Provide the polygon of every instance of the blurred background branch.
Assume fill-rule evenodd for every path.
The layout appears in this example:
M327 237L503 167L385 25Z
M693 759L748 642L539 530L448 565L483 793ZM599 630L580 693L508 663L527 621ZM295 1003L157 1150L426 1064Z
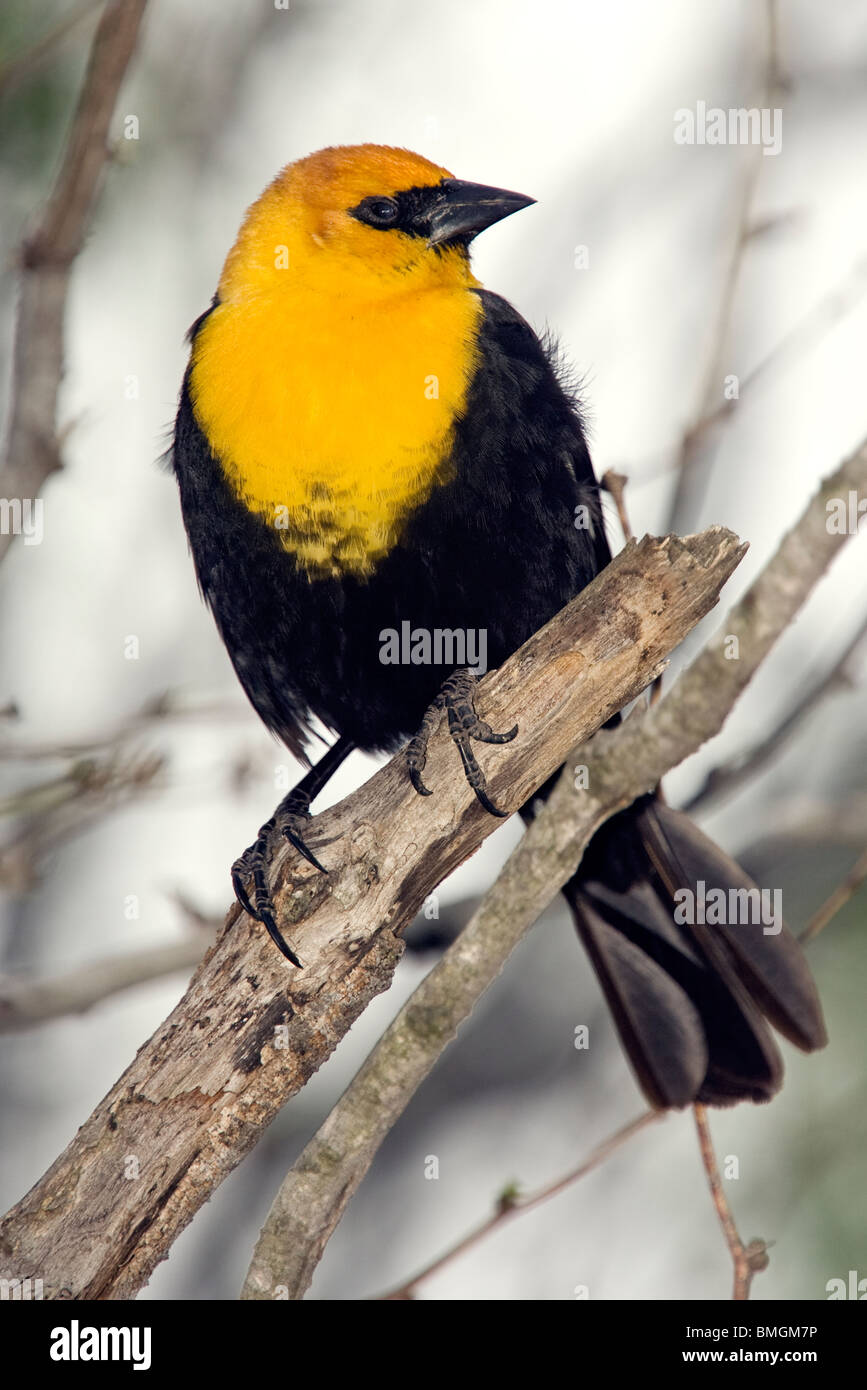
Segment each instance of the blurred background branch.
M719 403L724 391L726 354L730 352L731 321L747 248L756 232L754 198L765 160L762 145L755 144L745 149L731 243L720 290L705 372L693 418L681 436L675 463L674 489L669 506L667 528L679 533L690 525L689 519L697 514L702 489L706 480L704 472L710 465L709 433L719 418ZM774 109L785 86L780 62L778 0L763 0L762 6L753 8L751 19L760 7L763 11L764 36L761 79L755 101L749 104L761 109Z
M47 478L61 467L60 444L56 431L57 399L63 372L65 310L72 264L81 249L109 150L108 135L118 93L134 51L147 0L107 0L93 38L87 70L63 159L51 195L34 228L28 233L20 252L21 285L13 362L13 379L8 431L0 475L0 491L7 500L32 501L38 497ZM0 529L0 561L16 532L10 524Z
M729 794L766 767L828 698L841 691L853 689L858 679L854 670L867 630L866 616L838 658L822 677L802 695L767 737L751 748L743 751L722 765L710 768L700 787L683 804L683 809L692 812Z
M14 91L17 85L30 78L68 37L74 33L81 21L95 14L104 0L84 0L54 22L40 38L27 44L22 51L6 59L0 67L0 100Z
M212 937L203 933L177 942L94 961L53 977L34 979L0 977L0 1032L9 1032L31 1027L67 1015L85 1013L98 1003L115 994L180 971L189 971L199 962Z

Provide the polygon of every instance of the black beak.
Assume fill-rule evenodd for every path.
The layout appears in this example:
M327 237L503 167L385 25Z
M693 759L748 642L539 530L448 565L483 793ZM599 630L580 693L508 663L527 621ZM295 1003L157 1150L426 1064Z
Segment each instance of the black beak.
M537 200L518 193L453 179L445 179L441 184L442 195L430 213L428 245L435 246L451 242L468 243L481 231L508 216L533 204Z

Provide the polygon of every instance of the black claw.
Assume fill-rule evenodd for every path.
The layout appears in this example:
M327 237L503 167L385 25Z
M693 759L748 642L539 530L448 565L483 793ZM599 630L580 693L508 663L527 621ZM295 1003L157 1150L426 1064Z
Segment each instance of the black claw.
M497 807L490 799L487 793L487 786L485 777L475 758L468 738L462 736L454 738L462 761L466 778L477 799L486 811L499 818L506 818L508 814Z
M231 873L232 883L236 898L245 913L255 919L257 915L251 903L241 876L243 866L240 860L234 864Z
M281 833L284 837L302 856L305 860L322 873L329 873L308 847L302 837L289 826L284 826Z
M269 868L282 839L287 840L304 859L320 872L328 872L306 845L302 832L305 823L311 819L310 805L354 747L351 741L340 737L335 743L281 802L274 814L261 828L256 840L232 866L231 876L236 898L245 912L265 927L272 940L285 958L298 968L302 968L302 962L288 944L277 926L268 879Z
M328 872L307 845L301 831L301 824L311 820L309 808L310 798L296 790L283 801L275 814L274 824L282 835L306 861L322 873Z
M470 736L478 741L490 744L502 744L512 741L518 733L518 727L517 723L510 731L503 733L494 733L488 724L480 722L476 729L470 732Z
M492 802L483 788L475 787L473 789L478 800L485 810L492 815L498 818L508 818L510 813L499 808Z
M281 934L269 910L263 909L258 919L265 927L269 935L284 957L298 968L303 968L302 963Z
M302 968L301 962L280 933L273 915L271 895L267 879L267 866L270 861L270 851L274 838L279 831L318 869L325 871L290 825L278 824L279 809L278 814L262 827L256 841L233 865L231 875L235 895L243 910L254 920L262 924L284 957L297 967Z
M410 780L417 793L423 796L428 796L432 795L431 790L427 788L421 779L420 771L410 765L409 772Z
M236 897L242 908L252 919L264 925L270 936L285 958L298 968L303 968L300 960L288 945L277 927L269 906L270 898L261 865L260 842L255 845L233 865L231 876ZM256 905L253 905L241 875L245 869L251 872L255 893Z
M428 796L432 792L422 783L421 773L424 768L429 738L436 728L443 710L447 712L450 735L461 757L466 777L479 802L488 813L498 818L507 818L510 813L497 807L487 794L486 779L472 752L470 740L491 744L502 744L512 741L518 733L518 725L503 733L495 733L489 724L478 717L474 706L473 693L478 678L468 670L458 670L448 678L434 703L426 711L419 731L407 747L407 759L410 781L418 794Z

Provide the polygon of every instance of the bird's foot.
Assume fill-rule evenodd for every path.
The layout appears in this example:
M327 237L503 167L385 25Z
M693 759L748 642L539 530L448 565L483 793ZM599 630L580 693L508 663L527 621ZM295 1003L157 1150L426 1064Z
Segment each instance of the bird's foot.
M308 847L302 834L311 818L309 807L310 797L296 789L281 802L270 819L262 826L256 840L234 863L231 873L233 886L237 900L248 915L263 924L282 954L296 966L301 967L301 962L286 942L276 924L268 877L271 862L283 839L287 840L309 863L322 872L328 872Z
M460 754L467 781L481 804L490 814L502 818L510 814L496 807L488 795L486 779L476 760L471 744L472 740L492 744L501 744L513 740L519 730L517 724L506 733L496 733L475 711L474 696L478 678L469 668L461 668L452 673L444 683L436 699L425 712L420 728L407 747L407 761L410 779L416 791L423 796L432 794L422 781L422 775L426 762L429 739L439 725L443 710L447 712L449 733Z

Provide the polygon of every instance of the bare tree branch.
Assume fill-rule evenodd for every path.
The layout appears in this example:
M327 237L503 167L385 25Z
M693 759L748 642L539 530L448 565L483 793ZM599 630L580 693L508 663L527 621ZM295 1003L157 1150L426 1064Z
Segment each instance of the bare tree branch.
M823 331L835 323L859 300L867 288L867 257L860 257L849 271L834 288L815 303L780 341L773 346L739 382L739 393L737 399L725 399L709 410L697 424L702 434L725 418L765 376L770 369L779 367L810 343L814 343Z
M126 1298L139 1289L194 1213L251 1147L286 1100L304 1085L373 997L388 986L404 945L399 938L430 890L479 846L496 824L477 804L444 727L432 738L426 778L435 795L419 798L409 783L401 753L351 797L316 818L314 848L331 871L320 875L289 852L275 870L273 886L281 925L308 967L296 972L276 952L261 927L233 908L214 948L206 955L183 998L49 1171L2 1222L3 1265L10 1270L40 1270L46 1298ZM518 739L483 755L493 795L510 810L523 805L566 758L570 748L646 687L673 648L717 600L719 590L744 551L730 532L714 528L687 541L646 539L626 547L583 593L480 686L479 705L496 727L519 723ZM131 1158L141 1176L129 1178Z
M778 636L784 631L847 537L828 532L826 502L855 487L867 492L867 442L820 489L797 524L712 641L658 704L633 713L619 728L598 733L589 744L575 750L563 775L460 936L418 987L285 1178L261 1234L241 1296L254 1299L271 1298L276 1285L287 1289L290 1298L301 1298L329 1239L387 1133L520 939L578 867L586 843L606 817L656 785L663 775L720 730L727 714ZM726 660L727 635L738 634L740 659ZM572 767L587 766L589 789L575 787Z
M35 229L27 238L21 250L22 282L15 337L10 421L0 482L0 491L7 500L36 499L47 477L62 466L56 429L57 398L63 372L63 330L70 271L83 241L108 151L107 137L117 95L134 50L147 0L108 0L94 35L88 66L61 167L52 192ZM9 525L0 530L0 560L11 543L15 529Z
M7 839L0 843L0 885L21 894L35 883L41 862L61 845L86 832L120 805L162 784L170 766L167 754L149 745L149 736L161 725L184 720L224 720L237 716L245 719L250 711L241 703L193 697L169 689L149 698L142 707L113 728L73 742L26 743L14 737L0 740L0 761L30 764L41 760L65 765L38 783L30 782L0 800L0 824L7 819L15 823ZM230 770L233 788L240 788L246 780L251 762L241 753ZM221 767L226 768L225 748L221 755Z
M115 750L132 739L174 721L217 722L247 718L250 709L240 698L222 700L180 690L166 689L148 698L140 708L127 716L112 729L101 728L89 737L68 741L25 742L14 735L0 741L0 760L11 762L29 762L41 760L79 760L106 750ZM18 714L17 707L11 706L10 715Z

